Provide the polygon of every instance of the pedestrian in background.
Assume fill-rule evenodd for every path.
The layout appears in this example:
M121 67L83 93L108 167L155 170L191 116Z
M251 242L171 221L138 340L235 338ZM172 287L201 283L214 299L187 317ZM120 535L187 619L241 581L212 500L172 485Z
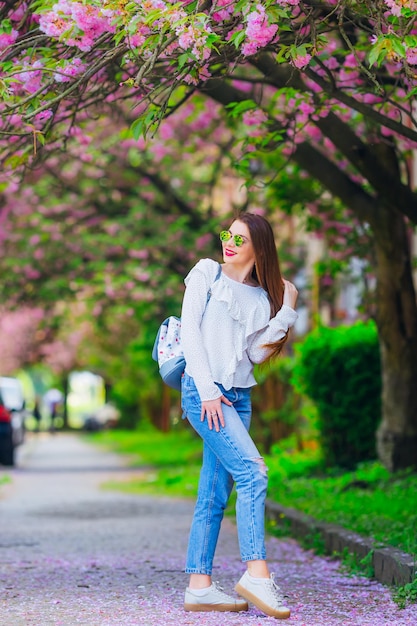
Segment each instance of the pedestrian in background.
M284 619L290 617L290 610L285 606L282 593L268 567L264 539L265 502L267 487L267 468L249 433L251 414L251 389L256 383L253 372L254 364L267 362L279 354L298 315L294 310L298 293L294 284L282 278L272 228L266 219L257 214L243 213L219 236L222 243L223 265L211 259L200 260L185 278L186 287L181 314L181 338L186 364L182 385L182 406L184 415L203 440L203 460L194 515L190 532L185 572L191 575L185 594L184 608L188 611L247 611L249 601L269 616ZM248 567L234 589L245 599L231 597L211 578L213 561L223 515L234 483L237 491L236 518L241 559Z
M35 430L37 432L41 431L40 430L40 425L42 417L40 406L41 404L39 396L36 396L35 398L33 412L32 412L36 423Z
M64 396L60 390L53 388L48 390L45 394L43 398L44 403L49 411L50 423L49 429L51 433L54 433L56 429L56 421L60 416L60 411L64 400Z

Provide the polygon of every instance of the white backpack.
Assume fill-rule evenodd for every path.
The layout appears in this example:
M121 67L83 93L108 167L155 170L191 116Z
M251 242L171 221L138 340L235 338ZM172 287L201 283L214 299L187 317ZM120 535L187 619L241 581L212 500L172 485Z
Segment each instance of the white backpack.
M155 340L152 352L152 358L158 363L159 371L163 381L170 387L180 391L181 389L181 381L185 368L185 360L181 346L181 319L175 316L170 316L163 321L158 330ZM221 274L221 267L219 263L218 271L214 282L218 280ZM211 295L211 287L207 295L206 307L210 299Z

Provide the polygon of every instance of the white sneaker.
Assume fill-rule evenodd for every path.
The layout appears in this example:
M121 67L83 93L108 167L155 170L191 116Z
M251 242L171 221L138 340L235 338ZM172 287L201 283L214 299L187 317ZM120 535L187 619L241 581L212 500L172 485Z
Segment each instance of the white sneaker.
M274 576L272 573L270 578L256 578L250 577L247 570L235 587L235 591L244 598L252 603L259 609L267 615L273 617L280 619L286 619L290 617L290 609L284 605L284 599L281 591L274 580Z
M234 598L225 593L217 582L213 582L204 595L194 595L193 590L188 587L186 588L184 606L185 611L203 612L214 611L224 612L229 611L233 612L246 611L248 610L248 605L246 601L240 598Z

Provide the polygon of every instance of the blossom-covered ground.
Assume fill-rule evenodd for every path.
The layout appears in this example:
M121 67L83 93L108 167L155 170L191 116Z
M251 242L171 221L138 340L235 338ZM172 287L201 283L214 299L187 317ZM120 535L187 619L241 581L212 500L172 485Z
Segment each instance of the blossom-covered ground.
M21 452L18 468L12 471L12 483L0 488L0 626L72 626L80 623L86 626L186 625L211 626L265 626L278 623L275 619L266 617L252 607L247 613L184 613L182 606L186 577L183 571L187 534L192 512L192 502L162 498L138 497L100 489L100 483L111 478L123 479L132 473L116 456L98 451L72 435L41 435L38 439L32 438ZM295 541L268 538L268 553L271 567L288 598L293 616L285 623L302 626L417 626L417 605L400 611L392 601L390 591L375 581L342 575L338 570L338 562L303 551ZM220 539L214 576L229 593L244 570L239 560L236 531L233 521L225 520Z

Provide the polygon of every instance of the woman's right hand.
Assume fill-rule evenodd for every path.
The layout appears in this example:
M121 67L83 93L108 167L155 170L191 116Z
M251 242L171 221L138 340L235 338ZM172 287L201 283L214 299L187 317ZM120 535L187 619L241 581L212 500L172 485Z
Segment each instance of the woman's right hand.
M298 291L294 284L287 280L283 279L284 286L284 290L283 303L284 304L294 309L295 307L298 295Z
M223 394L222 396L214 400L210 401L206 401L202 402L201 419L202 422L206 417L210 431L214 428L219 433L220 427L225 427L225 423L222 408L222 403L232 407L232 402L227 399Z

